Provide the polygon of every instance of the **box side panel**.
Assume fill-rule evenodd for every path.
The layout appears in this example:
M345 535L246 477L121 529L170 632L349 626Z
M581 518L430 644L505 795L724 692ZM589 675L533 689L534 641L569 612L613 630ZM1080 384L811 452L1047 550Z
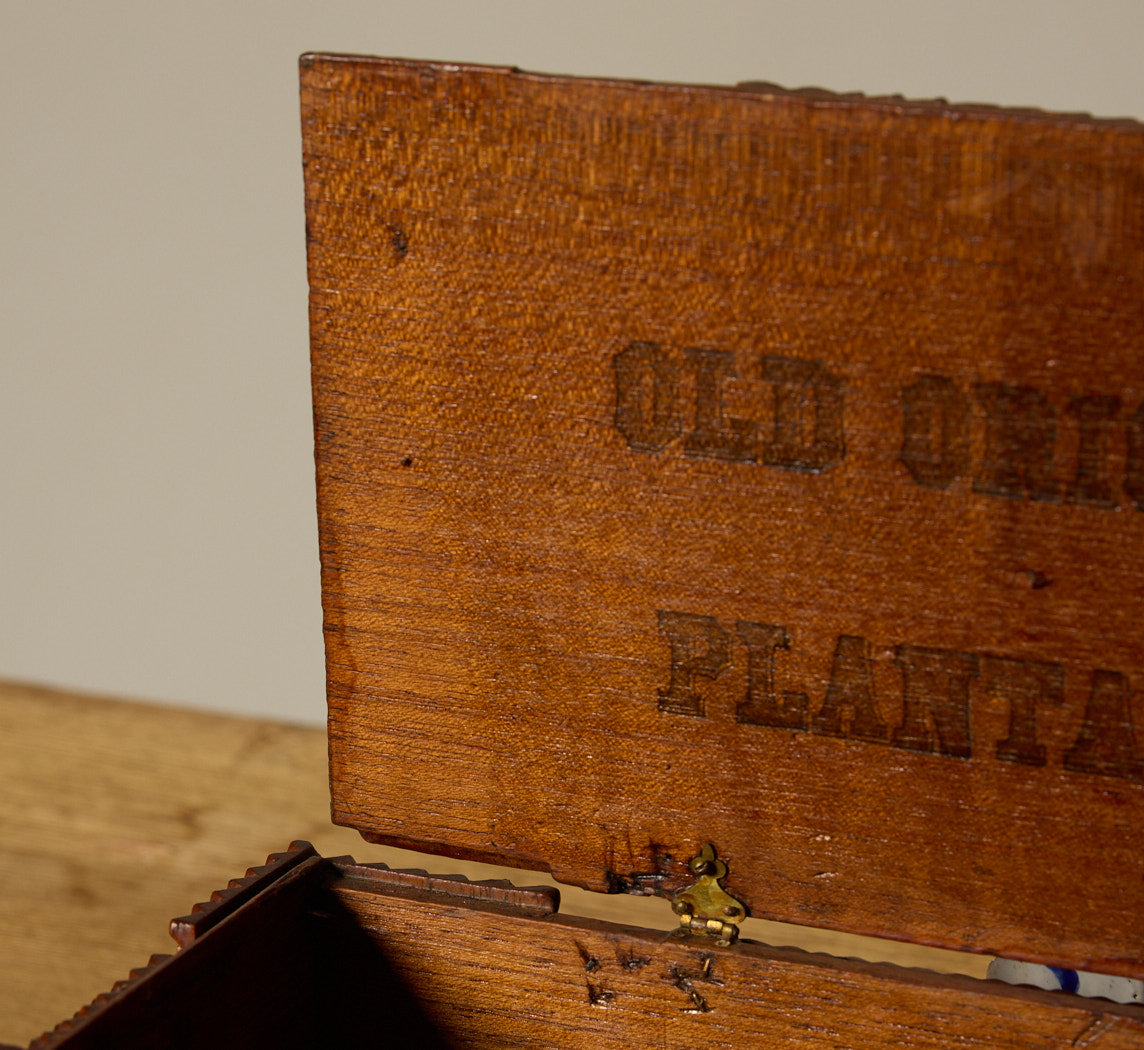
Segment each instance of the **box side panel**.
M609 1048L683 1047L736 1048L752 1046L883 1050L889 1044L924 1048L1047 1048L1095 1043L1110 1048L1144 1047L1144 1009L999 984L744 944L729 949L635 928L557 917L539 920L381 896L344 882L333 889L338 903L329 920L337 930L358 930L373 940L373 952L358 950L354 972L343 979L384 989L400 984L433 1028L439 1046L475 1048ZM374 970L384 979L370 982Z

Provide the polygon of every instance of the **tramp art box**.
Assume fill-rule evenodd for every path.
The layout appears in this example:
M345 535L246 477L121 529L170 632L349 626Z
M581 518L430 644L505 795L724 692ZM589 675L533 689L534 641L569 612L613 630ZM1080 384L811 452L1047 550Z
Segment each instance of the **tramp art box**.
M325 859L298 842L172 925L177 947L32 1045L36 1047L210 1047L1144 1047L1144 1007L752 943L737 928L751 916L1112 975L1144 978L1144 701L1144 127L1131 121L744 85L715 88L549 77L505 69L308 54L301 65L315 433L334 819L376 842L536 869L597 892L656 895L679 922L673 934L560 914L558 893Z

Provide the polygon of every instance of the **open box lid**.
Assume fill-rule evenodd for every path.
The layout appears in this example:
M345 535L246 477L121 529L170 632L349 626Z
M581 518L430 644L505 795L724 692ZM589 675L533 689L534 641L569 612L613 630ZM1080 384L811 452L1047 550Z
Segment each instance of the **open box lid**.
M309 55L302 62L316 440L334 817L372 840L439 853L550 869L556 878L599 890L670 893L690 880L686 861L708 840L731 867L726 883L757 916L1143 977L1144 682L1144 128L1132 122L769 89L703 88L535 76L511 70Z

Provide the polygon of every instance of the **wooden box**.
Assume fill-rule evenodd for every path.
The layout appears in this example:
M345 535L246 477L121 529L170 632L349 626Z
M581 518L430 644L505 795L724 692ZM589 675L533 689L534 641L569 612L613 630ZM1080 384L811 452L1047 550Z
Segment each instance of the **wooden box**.
M1144 708L1138 688L1144 674L1144 127L1132 122L768 87L708 88L541 77L514 70L306 55L302 83L316 446L334 818L373 841L535 868L596 891L658 895L682 920L673 935L561 916L556 894L321 859L299 844L173 927L181 947L36 1045L616 1047L1144 1046L1142 1008L735 941L741 914L1131 977L1144 977Z

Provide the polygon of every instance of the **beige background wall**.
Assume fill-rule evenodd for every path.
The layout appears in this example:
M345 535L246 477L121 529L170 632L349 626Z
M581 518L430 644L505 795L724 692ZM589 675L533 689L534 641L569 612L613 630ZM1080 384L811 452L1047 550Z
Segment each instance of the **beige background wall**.
M315 722L324 716L308 387L303 233L295 61L300 51L319 49L516 65L544 71L722 83L745 79L1001 103L1144 117L1144 4L1137 0L777 2L535 3L200 0L196 3L0 0L0 131L0 676Z

